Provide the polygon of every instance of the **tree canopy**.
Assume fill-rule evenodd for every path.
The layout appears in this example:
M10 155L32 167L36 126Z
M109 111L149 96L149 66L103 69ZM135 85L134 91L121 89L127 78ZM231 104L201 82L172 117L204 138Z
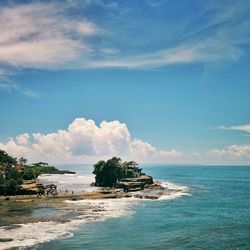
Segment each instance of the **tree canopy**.
M122 163L121 158L115 157L112 158L106 161L101 160L97 162L94 166L94 171L92 173L96 175L95 180L96 180L95 184L96 186L109 187L113 187L116 183L118 181L122 179L122 178L135 177L136 175L134 170L130 168L127 162Z
M8 153L3 150L0 150L0 163L15 164L17 163L17 159L12 157L9 155L8 154Z
M53 166L49 166L48 163L42 162L35 163L30 165L27 164L27 160L22 157L19 159L14 158L4 151L0 149L0 195L3 194L12 195L16 193L20 189L20 185L22 184L24 180L32 180L37 178L40 174L49 173L59 173L60 171Z

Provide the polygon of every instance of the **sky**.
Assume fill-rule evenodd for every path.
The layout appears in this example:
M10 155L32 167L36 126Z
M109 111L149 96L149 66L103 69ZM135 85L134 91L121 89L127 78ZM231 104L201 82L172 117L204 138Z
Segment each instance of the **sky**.
M213 0L209 1L197 0L144 0L124 1L102 0L63 0L57 1L3 0L0 4L0 148L17 157L23 156L31 162L42 161L58 164L76 164L91 163L117 155L125 160L135 160L142 163L249 165L250 161L250 12L250 2L246 0Z

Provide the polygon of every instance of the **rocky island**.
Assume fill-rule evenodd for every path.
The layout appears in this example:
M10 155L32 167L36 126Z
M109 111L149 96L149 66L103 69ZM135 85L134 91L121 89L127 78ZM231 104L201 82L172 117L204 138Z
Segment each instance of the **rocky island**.
M95 181L92 185L100 187L107 187L111 188L115 191L124 192L124 196L128 196L126 193L131 192L155 190L163 190L164 188L159 181L154 182L152 176L146 175L135 161L122 162L120 158L114 157L106 161L100 161L95 164L93 174L95 174ZM141 192L140 195L137 195L138 198L153 198L157 199L157 196L150 195L146 192ZM141 194L144 193L145 195Z

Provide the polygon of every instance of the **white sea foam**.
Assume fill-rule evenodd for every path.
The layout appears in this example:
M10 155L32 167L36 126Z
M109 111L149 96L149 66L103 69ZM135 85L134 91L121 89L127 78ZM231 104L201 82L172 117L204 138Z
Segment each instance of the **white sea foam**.
M167 192L162 195L158 200L170 200L178 198L182 196L185 196L190 195L188 186L180 185L181 184L176 184L169 182L162 182L162 185L165 189L166 187Z
M18 224L17 227L10 228L6 227L0 227L0 237L3 239L12 239L12 241L0 243L0 249L8 249L14 247L28 247L32 246L53 240L62 237L72 236L74 231L81 225L87 222L94 221L102 221L110 218L114 218L132 215L134 210L133 210L136 200L130 199L130 203L128 199L122 198L121 199L109 200L92 200L70 201L65 201L66 204L74 209L82 210L82 214L68 222L57 222L53 221L47 222L38 222L34 223Z
M63 237L70 236L74 233L72 233L76 228L77 224L73 221L68 223L60 223L51 221L49 222L39 222L33 223L19 224L20 227L9 229L2 227L0 229L0 234L1 238L5 239L5 238L13 240L9 242L0 242L0 249L7 249L17 247L26 247L54 240L59 237Z
M99 220L104 220L110 218L115 218L119 217L132 215L134 212L134 208L137 203L139 199L129 198L121 198L117 199L104 199L106 200L100 199L92 200L90 199L74 201L69 200L65 201L67 203L73 205L77 207L82 207L80 206L87 207L85 206L92 208L92 211L96 211L98 212L94 215L97 215Z

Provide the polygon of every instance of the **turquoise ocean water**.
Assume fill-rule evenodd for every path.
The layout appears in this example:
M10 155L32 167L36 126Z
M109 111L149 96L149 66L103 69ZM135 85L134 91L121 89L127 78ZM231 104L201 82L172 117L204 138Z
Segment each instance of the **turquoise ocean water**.
M144 170L156 179L188 186L190 195L168 200L154 201L141 201L132 206L133 214L126 216L88 223L83 225L75 231L73 236L68 238L55 240L40 246L38 249L89 249L93 250L100 249L207 249L250 249L250 167L202 166L145 166Z
M123 250L136 249L140 250L151 249L250 249L250 167L230 166L149 166L144 166L145 173L152 175L157 180L165 182L170 182L182 186L187 186L187 191L188 195L179 196L161 200L137 200L107 201L110 206L110 216L103 215L103 219L91 220L85 223L79 224L67 234L62 234L50 241L33 246L29 249L49 250L54 249L62 250L67 249L81 249L94 250L101 249L105 250L116 249ZM72 166L71 169L75 169L79 175L84 175L91 173L91 167L76 166ZM53 230L53 227L46 229ZM117 213L113 217L112 213Z

